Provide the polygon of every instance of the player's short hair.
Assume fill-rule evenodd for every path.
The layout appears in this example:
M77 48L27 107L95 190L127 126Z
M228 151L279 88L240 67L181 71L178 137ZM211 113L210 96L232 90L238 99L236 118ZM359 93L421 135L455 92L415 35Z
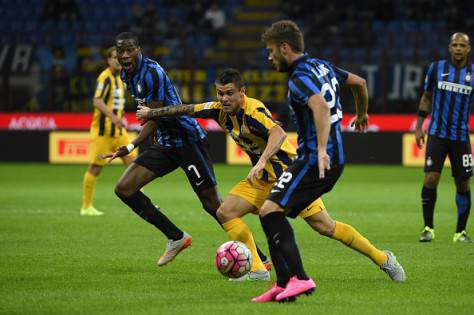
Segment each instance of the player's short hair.
M238 70L230 68L228 68L219 73L215 81L215 84L224 85L231 83L232 83L239 89L243 87L244 85L241 74Z
M304 52L304 40L303 35L300 29L296 23L290 20L282 20L272 24L272 25L265 30L261 37L263 43L275 43L279 45L285 42L291 47L294 52L299 53Z
M115 39L116 41L117 42L121 40L133 40L134 44L137 46L139 46L139 43L137 35L131 32L123 32L119 34L118 34Z
M116 51L116 46L112 46L108 48L107 49L105 53L106 58L111 58L114 51Z
M470 40L469 36L465 33L459 32L455 32L457 33L453 33L450 38L450 43L454 40L459 37L461 37L466 40L469 45L470 45Z

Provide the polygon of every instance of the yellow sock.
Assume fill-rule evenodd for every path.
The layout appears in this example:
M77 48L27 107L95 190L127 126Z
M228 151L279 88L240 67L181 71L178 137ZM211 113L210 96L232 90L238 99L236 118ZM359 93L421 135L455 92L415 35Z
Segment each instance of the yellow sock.
M382 251L378 249L374 246L364 237L356 230L352 226L336 221L335 231L332 238L340 241L349 247L359 252L368 257L376 264L380 266L387 261L387 255Z
M223 224L223 227L226 232L228 236L229 240L234 240L239 241L245 244L250 250L252 254L252 264L251 271L253 272L257 270L266 270L266 269L259 256L257 252L255 242L253 237L248 227L241 218L235 218Z
M96 185L97 177L91 174L87 171L86 172L83 181L83 193L82 204L82 208L88 208L92 206L92 202L94 195Z

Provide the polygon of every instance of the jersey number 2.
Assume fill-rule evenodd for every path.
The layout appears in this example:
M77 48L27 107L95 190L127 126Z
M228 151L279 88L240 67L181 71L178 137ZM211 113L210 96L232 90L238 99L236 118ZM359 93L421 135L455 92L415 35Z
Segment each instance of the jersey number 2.
M279 189L283 189L285 188L284 185L291 181L292 177L292 173L287 172L283 172L278 181L276 185L276 187L281 188Z

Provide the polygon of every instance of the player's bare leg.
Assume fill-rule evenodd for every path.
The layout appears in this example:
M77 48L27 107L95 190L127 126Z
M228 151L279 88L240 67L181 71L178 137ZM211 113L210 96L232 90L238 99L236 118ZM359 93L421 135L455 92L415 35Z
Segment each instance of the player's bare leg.
M83 184L83 197L82 206L80 210L80 216L99 216L104 214L104 213L94 208L93 201L97 179L100 174L102 170L103 166L94 164L89 164L87 171L84 175Z
M364 237L355 229L351 226L341 222L332 219L326 210L322 210L317 213L305 218L306 222L316 231L322 235L338 240L349 247L368 257L385 272L389 275L392 280L397 281L405 281L405 273L402 266L397 261L395 256L390 251L382 251L378 249L368 240Z
M158 262L158 266L162 266L173 260L181 251L191 245L192 240L191 236L176 227L151 201L147 196L140 191L142 187L157 177L154 173L146 168L135 163L132 163L123 174L116 187L115 192L120 199L125 203L138 215L143 219L158 228L168 239L166 250Z
M252 212L256 212L257 208L242 198L232 195L228 195L217 211L217 215L222 225L228 236L229 240L236 240L246 244L252 253L252 262L251 271L242 277L237 279L233 279L234 281L257 280L262 280L266 281L270 280L270 275L258 254L254 239L248 227L241 218L245 215Z
M203 207L205 211L211 215L219 224L220 222L217 216L217 211L220 206L222 201L220 197L216 186L215 186L203 190L198 192L197 191L197 195L200 200Z

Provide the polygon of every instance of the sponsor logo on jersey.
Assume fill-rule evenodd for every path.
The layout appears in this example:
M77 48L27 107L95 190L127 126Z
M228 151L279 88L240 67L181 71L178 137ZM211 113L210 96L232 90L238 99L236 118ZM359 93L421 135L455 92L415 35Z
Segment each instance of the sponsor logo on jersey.
M472 87L470 86L450 82L446 81L439 81L438 84L438 89L443 90L450 92L458 93L466 95L470 95L472 92Z

